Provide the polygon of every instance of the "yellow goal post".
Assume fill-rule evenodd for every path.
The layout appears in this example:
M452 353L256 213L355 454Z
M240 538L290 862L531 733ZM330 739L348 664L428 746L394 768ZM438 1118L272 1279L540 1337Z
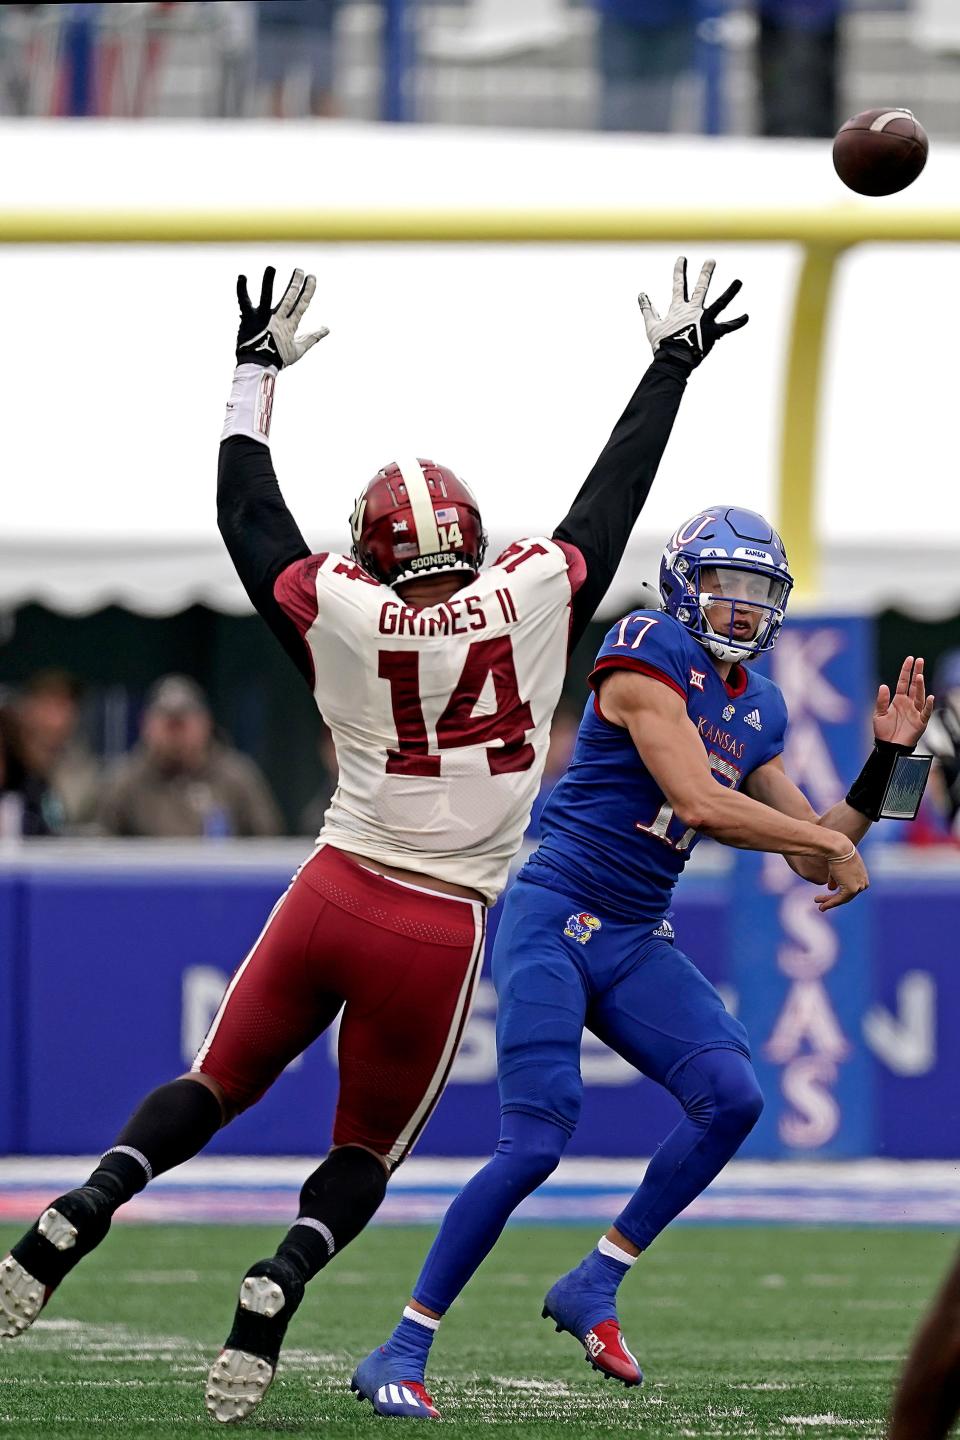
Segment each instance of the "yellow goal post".
M873 210L855 204L827 209L732 211L722 215L700 210L443 210L308 210L263 212L31 211L0 213L0 244L172 244L329 242L334 243L495 243L499 244L606 243L793 243L803 247L803 260L794 299L780 432L777 522L790 537L789 551L798 595L813 599L818 591L819 569L815 509L817 427L828 310L837 259L849 248L863 243L960 241L960 209L936 211L915 209Z

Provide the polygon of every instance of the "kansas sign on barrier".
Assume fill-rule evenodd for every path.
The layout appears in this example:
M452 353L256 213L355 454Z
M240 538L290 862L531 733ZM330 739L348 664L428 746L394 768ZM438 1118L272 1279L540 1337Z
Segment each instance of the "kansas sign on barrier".
M745 1156L960 1156L960 1048L953 1045L951 1017L960 1011L960 974L950 942L960 927L960 873L892 864L881 841L872 842L872 888L854 904L822 917L813 904L814 889L794 876L780 859L724 851L681 882L674 917L678 940L746 1023L767 1103ZM104 1149L144 1092L187 1068L232 974L290 877L286 861L251 869L209 863L199 867L176 855L157 869L127 863L85 867L74 855L61 866L22 859L0 868L0 1148L12 1153L89 1153ZM842 795L867 754L872 703L872 641L868 622L847 619L795 622L776 650L774 675L786 693L793 725L785 763L820 810ZM334 1029L283 1075L263 1101L217 1136L210 1149L223 1154L320 1154L327 1149L336 1092ZM675 1102L589 1036L581 1052L586 1091L582 1120L570 1153L613 1157L651 1154L679 1114ZM482 1155L494 1148L498 1127L493 988L484 980L450 1085L419 1145L421 1155Z

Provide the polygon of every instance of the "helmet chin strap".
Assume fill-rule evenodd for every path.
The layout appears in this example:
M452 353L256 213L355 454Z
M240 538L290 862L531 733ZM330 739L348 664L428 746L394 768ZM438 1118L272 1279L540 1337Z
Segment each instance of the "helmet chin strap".
M735 648L717 639L711 639L707 638L704 643L709 652L717 659L733 663L745 660L751 652L746 652L739 648Z
M745 661L755 650L731 644L728 640L723 640L712 627L706 615L706 607L701 601L699 605L706 632L701 638L702 642L714 658L729 662Z

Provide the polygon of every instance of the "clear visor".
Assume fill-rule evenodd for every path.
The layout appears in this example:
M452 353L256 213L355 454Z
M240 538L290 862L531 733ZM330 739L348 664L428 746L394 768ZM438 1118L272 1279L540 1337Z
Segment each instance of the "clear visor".
M745 604L782 609L788 590L787 582L756 571L732 567L704 567L700 574L700 603L730 600Z

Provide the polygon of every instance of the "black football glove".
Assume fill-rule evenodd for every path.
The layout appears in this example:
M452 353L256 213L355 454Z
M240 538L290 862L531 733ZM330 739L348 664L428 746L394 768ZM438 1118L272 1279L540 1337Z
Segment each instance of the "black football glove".
M682 256L677 259L674 270L672 302L666 315L662 320L645 292L638 297L647 335L655 354L664 353L683 362L691 370L697 366L721 336L739 329L747 323L749 317L745 314L729 321L720 321L716 318L741 289L741 281L735 280L720 297L709 306L705 307L706 295L716 262L712 260L705 261L691 296L687 293L687 260Z
M312 346L329 333L326 327L298 338L295 332L313 296L316 286L316 278L296 268L278 305L271 308L275 268L267 267L264 272L259 303L253 307L248 294L246 275L238 276L237 293L241 315L236 348L237 362L282 368L296 363Z

